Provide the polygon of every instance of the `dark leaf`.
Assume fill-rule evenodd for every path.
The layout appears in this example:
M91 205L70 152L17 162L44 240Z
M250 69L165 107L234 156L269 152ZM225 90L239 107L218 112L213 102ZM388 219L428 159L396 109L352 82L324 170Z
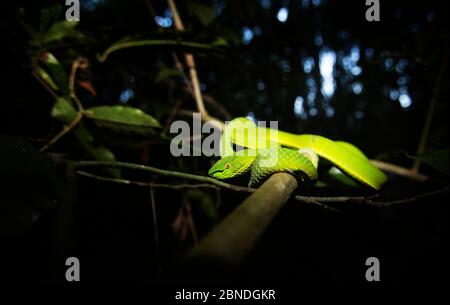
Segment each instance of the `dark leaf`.
M157 120L151 116L136 108L128 107L118 105L116 106L102 106L90 108L86 112L86 117L87 117L95 121L98 126L110 129L119 133L144 135L153 134L153 128L161 128L161 126Z
M62 6L60 4L56 4L44 9L42 9L39 22L39 27L41 31L44 31L49 28L52 23L56 22L60 18L62 10Z
M443 148L445 149L435 150L422 156L410 156L408 157L412 158L416 160L419 160L429 165L440 172L448 176L449 174L449 149L447 148Z
M199 211L211 221L216 221L218 218L218 212L214 201L212 197L207 193L203 192L199 190L189 190L188 193L188 199L189 201L194 203L193 206L196 210L198 209Z
M61 40L68 37L80 40L85 36L74 28L79 24L75 21L69 21L65 20L53 24L48 31L44 34L43 41L46 44Z
M182 72L174 68L164 67L162 67L158 72L157 77L156 75L155 82L157 83L171 78L182 77L184 76Z
M41 56L41 60L48 71L50 77L57 86L62 94L67 97L69 96L69 84L67 76L62 66L55 56L51 52L47 52Z
M74 134L79 141L83 149L88 155L90 157L96 160L103 161L116 161L115 157L112 151L105 147L100 145L96 145L94 138L82 121L73 131ZM51 116L65 124L70 124L75 118L77 113L75 109L68 99L61 97L57 99L57 101L52 109ZM120 177L120 170L114 169L106 169L109 173L116 177Z
M59 90L58 86L56 84L47 72L42 67L38 66L37 69L37 73L40 78L51 88L56 91L57 90Z
M12 234L22 232L30 227L39 217L43 212L55 206L59 186L62 183L57 174L53 161L38 151L24 140L20 138L12 136L0 135L0 174L2 181L2 185L0 195L0 234Z
M53 107L51 111L51 116L56 119L64 123L69 124L75 119L77 112L73 105L70 102L67 98L63 97L59 97Z
M199 1L191 0L187 2L187 7L188 11L191 16L195 16L200 22L203 26L206 26L210 24L216 17L216 11L215 6L211 3L207 3Z

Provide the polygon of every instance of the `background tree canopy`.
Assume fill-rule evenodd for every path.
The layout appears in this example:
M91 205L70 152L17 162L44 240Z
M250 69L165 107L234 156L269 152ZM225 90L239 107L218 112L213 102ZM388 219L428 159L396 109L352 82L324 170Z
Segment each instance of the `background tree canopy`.
M193 181L143 172L106 168L92 168L81 173L73 171L72 160L120 161L206 176L214 157L173 157L170 153L170 123L179 118L191 122L191 113L199 110L184 53L194 54L201 93L209 115L221 121L241 116L264 121L278 120L279 129L295 133L311 133L354 143L370 157L407 170L406 177L388 170L389 181L377 196L377 203L408 199L405 203L382 208L356 203L332 203L341 213L291 200L266 233L241 272L249 279L283 279L347 281L362 281L366 257L376 256L386 263L386 280L389 285L417 278L436 278L444 256L443 241L448 234L448 126L448 10L446 1L381 1L381 22L366 22L364 1L300 0L205 1L191 0L175 2L186 30L176 30L174 15L165 0L81 0L80 22L65 21L65 1L3 1L0 28L3 79L1 83L0 170L2 181L0 205L0 231L3 241L1 264L3 279L50 281L64 281L64 259L68 256L78 256L83 265L83 279L122 279L155 280L248 195L230 190L208 187L173 187ZM368 190L342 185L342 178L336 177L301 195L316 196L369 196ZM141 186L123 181L141 181L154 187ZM237 179L234 184L245 185L246 181Z

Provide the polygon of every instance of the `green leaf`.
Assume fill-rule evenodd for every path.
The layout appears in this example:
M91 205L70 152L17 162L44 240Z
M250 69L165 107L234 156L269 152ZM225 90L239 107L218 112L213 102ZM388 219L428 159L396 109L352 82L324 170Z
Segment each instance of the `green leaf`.
M221 37L220 37L216 39L215 39L212 44L212 46L217 47L230 47L230 46L227 40Z
M323 178L325 183L328 183L328 185L332 185L345 187L356 188L360 188L358 187L362 186L335 166L332 166L324 176Z
M61 14L62 10L62 6L60 4L56 4L46 8L42 9L39 21L39 27L41 31L43 31L47 29L51 26L52 23L56 22L59 18Z
M153 134L153 128L160 128L162 127L156 119L137 108L127 107L118 105L116 106L102 106L90 108L86 112L86 117L94 120L95 123L100 127L107 128L120 133L146 135Z
M188 11L191 16L195 16L200 22L203 26L206 26L210 24L216 17L216 11L215 7L212 3L208 3L204 2L191 0L187 2L187 7Z
M42 80L51 88L54 90L59 90L58 86L56 84L47 72L42 67L38 66L37 69L37 73Z
M407 156L415 160L419 160L429 165L438 171L448 176L449 174L449 148L445 148L443 149L435 150L429 153L422 156Z
M55 56L51 52L46 52L41 58L41 60L45 66L48 70L50 78L52 79L59 89L64 96L69 96L69 85L67 76L62 66Z
M51 111L51 116L56 119L66 124L70 124L75 118L77 113L76 109L74 107L67 98L63 97L58 97L58 98Z
M155 81L156 83L169 79L169 78L182 77L184 76L182 72L174 68L164 67L162 67L159 71L155 79Z
M81 146L88 156L96 160L103 161L116 161L115 157L112 151L105 147L100 145L96 145L94 138L83 122L82 122L72 131L80 143ZM67 98L59 97L53 107L51 112L51 116L65 124L69 124L75 119L77 112L74 107ZM108 173L115 177L119 178L121 175L120 170L114 169L107 169Z
M57 41L61 40L68 37L77 39L79 40L84 39L84 35L75 29L79 22L73 21L69 21L65 20L53 24L50 28L44 35L43 41L45 45L46 44Z
M87 128L86 125L81 122L78 127L74 131L74 133L83 148L91 158L100 161L116 161L115 155L112 151L105 147L101 145L97 145L94 140L94 138ZM107 168L106 171L114 177L119 178L121 177L121 172L119 169L115 169Z
M81 142L83 146L92 157L97 160L110 161L116 161L114 154L108 149L104 147L99 145L95 145L94 137L92 135L89 131L84 124L80 124L80 125L75 131L76 136Z
M223 55L226 51L223 44L219 47L211 44L197 42L177 40L167 40L163 39L157 40L127 40L127 38L119 41L113 44L104 51L103 54L99 54L97 57L100 62L104 62L111 54L120 50L139 47L165 47L180 48L184 48L188 50L199 51L207 51L219 55Z

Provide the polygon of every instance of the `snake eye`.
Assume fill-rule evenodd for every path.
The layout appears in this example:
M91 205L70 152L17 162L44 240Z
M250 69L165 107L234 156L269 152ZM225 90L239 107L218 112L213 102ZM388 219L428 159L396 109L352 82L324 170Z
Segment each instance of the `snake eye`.
M225 163L224 168L227 169L231 168L231 164L229 163Z

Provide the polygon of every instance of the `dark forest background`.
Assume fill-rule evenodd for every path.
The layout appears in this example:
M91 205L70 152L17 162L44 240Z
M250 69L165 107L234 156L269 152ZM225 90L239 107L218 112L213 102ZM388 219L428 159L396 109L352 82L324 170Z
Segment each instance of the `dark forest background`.
M447 253L444 244L448 234L448 1L381 1L381 22L367 22L365 1L302 0L202 1L176 1L186 31L176 31L166 0L81 0L80 22L75 25L64 21L65 1L2 1L0 25L1 55L2 61L0 139L0 211L1 231L0 278L5 281L54 282L64 281L64 257L75 256L81 260L82 280L107 280L154 281L166 273L191 246L246 198L246 194L222 190L153 188L115 184L72 174L64 160L118 160L206 176L214 159L205 157L173 157L169 152L170 135L167 128L174 119L191 119L185 114L196 110L196 104L190 93L186 69L177 69L177 61L183 62L183 52L193 52L206 107L211 115L223 121L242 116L257 120L278 120L280 129L295 133L313 133L354 143L371 158L410 168L418 157L422 161L419 172L431 178L424 183L390 173L388 182L379 193L380 201L398 200L445 189L437 195L420 197L403 204L383 208L361 205L337 205L344 213L337 213L291 200L265 234L237 277L250 281L364 283L365 258L376 255L382 263L382 284L392 287L400 283L420 281L437 282L445 274ZM124 106L138 108L153 119L151 126L108 125L95 118L83 118L83 132L70 131L41 154L37 151L74 118L76 112L71 93L75 94L85 109L101 106ZM149 182L174 184L176 179L134 172L98 170L95 174ZM149 45L112 52L103 62L100 56L110 47L125 41L193 42L202 46L169 45ZM342 189L331 185L312 190L308 195L325 196L367 194L358 189ZM430 106L433 102L435 107L423 152L417 154ZM69 87L70 76L77 58L81 57L73 93ZM156 241L153 221L156 211L158 236Z

